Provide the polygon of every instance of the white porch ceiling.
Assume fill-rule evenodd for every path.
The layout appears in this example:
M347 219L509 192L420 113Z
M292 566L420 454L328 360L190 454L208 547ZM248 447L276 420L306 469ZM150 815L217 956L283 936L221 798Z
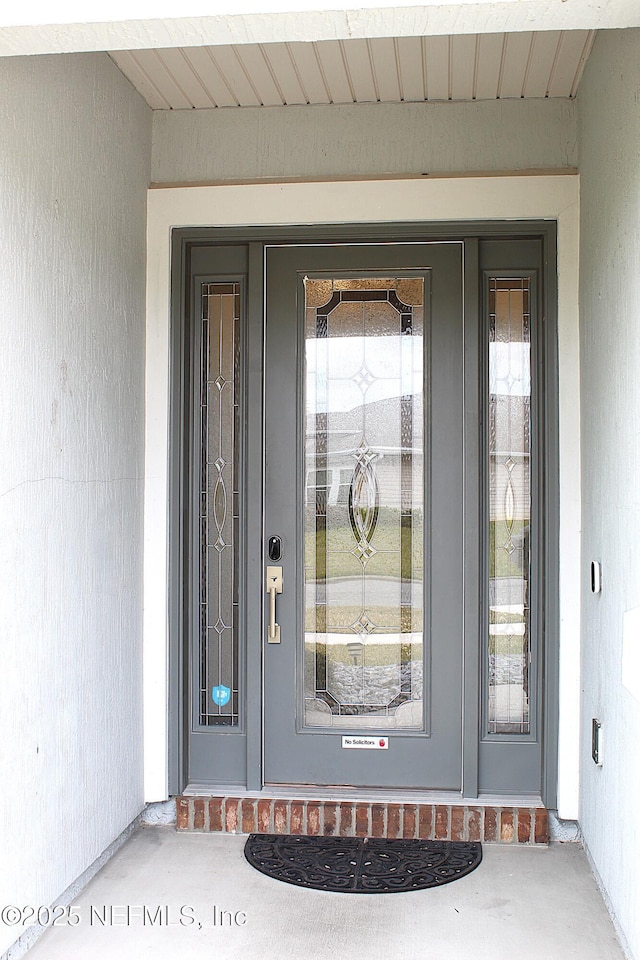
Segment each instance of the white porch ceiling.
M596 33L589 30L555 31L361 39L181 47L110 52L112 58L154 110L302 104L420 101L460 101L512 98L574 97Z

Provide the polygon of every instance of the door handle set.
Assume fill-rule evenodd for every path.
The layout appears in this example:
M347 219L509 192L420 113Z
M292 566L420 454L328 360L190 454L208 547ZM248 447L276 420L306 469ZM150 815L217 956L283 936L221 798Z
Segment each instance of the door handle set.
M269 614L268 633L267 637L268 643L281 643L280 630L280 626L276 621L276 594L281 594L283 590L283 583L282 566L267 566L266 571L266 590L269 595Z

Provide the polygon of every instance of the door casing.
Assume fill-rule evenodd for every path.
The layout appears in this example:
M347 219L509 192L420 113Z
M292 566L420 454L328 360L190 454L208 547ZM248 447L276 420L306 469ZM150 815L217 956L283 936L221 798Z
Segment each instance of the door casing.
M544 361L536 366L541 403L536 426L540 448L538 481L541 540L539 559L546 576L540 578L544 628L544 695L541 707L540 732L543 743L543 765L541 773L541 798L548 807L556 806L558 688L558 418L556 290L556 221L491 222L331 225L313 227L227 228L181 228L172 230L172 323L171 327L170 464L169 655L169 742L170 794L179 794L188 783L188 672L185 661L189 643L184 631L184 571L186 544L183 514L185 438L185 333L189 320L189 276L191 252L198 247L246 244L249 264L246 323L250 333L246 354L246 430L242 445L256 456L262 445L262 386L260 378L263 359L263 247L269 243L429 241L460 238L465 243L465 316L479 329L480 292L478 288L480 245L488 240L539 238L542 246L541 327L539 338ZM262 788L262 686L260 658L247 658L245 680L246 782L235 787L257 790ZM262 611L263 566L261 552L247 552L242 586L247 599L244 628L247 635L263 636ZM480 742L480 709L466 711L463 720L463 797L477 797ZM464 683L476 686L480 662L476 611L468 601L465 628ZM249 529L262 531L262 476L246 477L244 543ZM480 397L472 390L465 393L465 421L476 430L467 430L467 443L477 444ZM478 383L477 347L464 351L465 382ZM482 495L482 477L466 474L464 500L471 505ZM481 532L472 523L466 526L467 548L477 548ZM465 601L478 596L478 583L465 579Z

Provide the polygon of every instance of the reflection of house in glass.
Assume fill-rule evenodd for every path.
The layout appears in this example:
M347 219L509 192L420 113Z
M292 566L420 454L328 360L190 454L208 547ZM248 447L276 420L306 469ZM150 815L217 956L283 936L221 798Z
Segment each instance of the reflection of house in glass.
M529 280L518 278L490 280L489 407L488 425L489 465L489 679L488 733L528 733L530 729L529 702L530 604L529 592L531 495L530 490L531 412L529 310Z
M423 280L307 281L307 413L305 443L305 655L306 724L317 725L422 727L423 721L422 617L423 519L423 359L422 314ZM412 296L412 304L399 299L399 291Z
M413 406L415 422L411 446L402 446L400 423L403 398L397 397L362 405L351 410L308 416L305 442L307 470L305 506L316 505L319 510L339 504L348 504L356 463L357 452L362 440L362 424L366 423L367 443L373 454L381 508L401 509L404 482L405 499L413 499L414 478L408 473L403 480L401 466L403 454L411 457L415 468L418 457L422 477L423 432L422 397L416 396L409 399ZM316 424L318 416L326 418L328 439L326 456L321 469L317 468L315 452Z

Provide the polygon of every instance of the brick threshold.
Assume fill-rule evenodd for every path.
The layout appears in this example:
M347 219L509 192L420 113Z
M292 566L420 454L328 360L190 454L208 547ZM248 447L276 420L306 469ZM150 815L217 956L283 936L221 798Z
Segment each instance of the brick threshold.
M288 799L269 797L254 798L226 796L189 796L176 798L177 829L182 831L231 833L236 834L265 833L316 836L345 836L476 841L492 843L546 846L548 842L548 813L544 807L498 806L455 804L410 803Z

